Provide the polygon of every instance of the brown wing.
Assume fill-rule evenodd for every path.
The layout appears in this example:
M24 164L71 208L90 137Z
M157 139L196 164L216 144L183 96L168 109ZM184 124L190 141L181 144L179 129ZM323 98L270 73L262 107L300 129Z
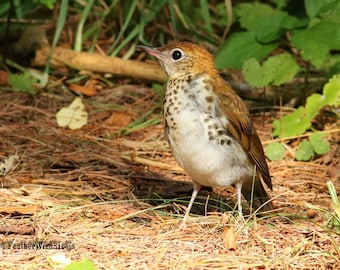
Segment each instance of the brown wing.
M255 165L257 170L261 175L264 181L271 190L272 188L272 184L268 166L265 159L265 156L261 142L257 133L249 116L248 109L241 99L228 84L223 81L217 84L215 88L221 104L220 109L227 117L229 121L227 128L231 135L237 140L248 155L251 162Z

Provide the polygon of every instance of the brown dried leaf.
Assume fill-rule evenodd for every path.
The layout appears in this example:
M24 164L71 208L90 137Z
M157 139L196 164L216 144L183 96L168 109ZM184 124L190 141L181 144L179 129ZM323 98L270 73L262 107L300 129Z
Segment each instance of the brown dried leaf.
M231 250L236 250L236 236L234 227L226 227L224 228L223 237L223 244L226 249Z
M126 126L131 122L132 118L131 116L125 113L121 112L113 112L111 116L106 120L106 124L110 126L115 126L122 127Z
M8 81L8 73L6 71L2 70L0 70L0 85L6 85Z
M89 86L83 86L75 84L70 84L69 87L70 90L76 92L83 94L87 96L93 96L97 94L96 88Z

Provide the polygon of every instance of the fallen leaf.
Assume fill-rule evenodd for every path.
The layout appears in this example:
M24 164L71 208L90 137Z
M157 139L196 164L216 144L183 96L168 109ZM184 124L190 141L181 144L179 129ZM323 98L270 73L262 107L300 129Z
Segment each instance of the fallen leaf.
M8 82L8 72L4 71L5 70L0 70L0 85L6 85Z
M87 96L93 96L97 94L97 92L96 88L93 87L89 85L90 86L83 86L75 84L70 84L69 87L70 90L76 92L83 94Z
M223 244L226 249L231 250L236 250L236 238L235 231L234 227L226 227L224 228L223 237Z
M65 107L59 110L56 115L57 123L60 127L67 127L73 130L78 129L79 129L88 123L87 122L88 113L85 111L84 106L80 97L78 97L74 99L74 101L67 107Z
M107 125L112 126L124 127L128 125L131 122L132 118L131 116L125 113L121 112L113 112L111 116L105 121Z

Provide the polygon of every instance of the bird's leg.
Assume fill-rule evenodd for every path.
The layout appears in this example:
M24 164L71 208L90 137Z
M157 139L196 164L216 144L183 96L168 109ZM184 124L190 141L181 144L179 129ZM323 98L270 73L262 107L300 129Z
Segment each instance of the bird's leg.
M242 182L237 182L236 184L237 196L238 210L239 214L239 218L243 219L242 206L241 202L242 196L241 189L242 191Z
M185 213L184 217L180 226L181 230L182 229L186 227L186 222L190 212L193 204L197 195L201 188L201 185L199 183L195 182L193 182L193 190L189 204Z

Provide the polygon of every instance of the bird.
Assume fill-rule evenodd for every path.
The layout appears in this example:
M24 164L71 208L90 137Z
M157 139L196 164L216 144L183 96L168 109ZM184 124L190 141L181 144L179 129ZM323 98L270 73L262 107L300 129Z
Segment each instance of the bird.
M262 144L252 122L246 105L230 85L220 75L215 65L213 56L203 47L189 41L173 41L161 47L152 47L140 45L138 47L157 59L168 78L164 99L164 124L165 136L169 142L172 153L177 162L192 179L193 183L193 192L180 227L185 227L195 199L202 186L214 187L219 186L225 187L234 186L237 192L237 205L239 214L242 218L242 206L241 201L242 193L252 208L267 212L273 208L270 197L265 189L264 184L271 190L273 189L271 179Z

